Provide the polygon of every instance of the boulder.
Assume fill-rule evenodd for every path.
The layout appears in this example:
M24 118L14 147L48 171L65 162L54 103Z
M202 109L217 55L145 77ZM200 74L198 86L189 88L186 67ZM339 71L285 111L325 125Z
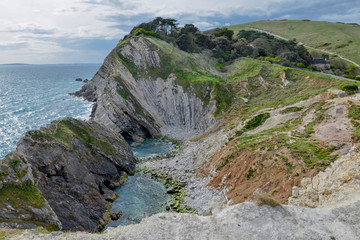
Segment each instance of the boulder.
M117 212L112 212L110 216L111 220L115 221L121 218L123 214L123 212L121 211Z

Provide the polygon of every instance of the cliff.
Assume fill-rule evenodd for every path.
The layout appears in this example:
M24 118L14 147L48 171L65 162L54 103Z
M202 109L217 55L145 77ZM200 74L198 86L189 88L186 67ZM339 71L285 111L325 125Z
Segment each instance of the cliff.
M214 115L231 103L231 96L224 99L219 93L230 93L219 80L220 73L208 63L215 61L205 54L188 54L171 45L157 39L142 37L133 37L120 43L106 58L102 66L91 81L86 84L76 95L81 96L91 101L96 101L93 112L92 119L111 129L116 129L124 136L135 140L151 136L166 135L182 139L202 132L216 122Z
M120 134L115 133L92 121L85 122L69 118L65 118L39 130L28 132L19 142L16 151L5 158L1 163L2 176L1 174L0 222L2 226L31 228L37 226L41 226L51 229L97 231L101 229L109 219L111 205L110 201L116 199L116 194L110 190L119 186L124 175L132 172L135 165L135 160L129 147Z
M356 92L357 86L334 78L252 59L239 58L216 70L217 61L207 52L189 54L161 40L146 36L133 36L123 41L108 55L99 71L76 95L95 102L91 121L83 122L71 119L56 122L38 131L31 131L20 141L17 151L6 158L6 170L2 176L4 186L9 186L10 180L22 186L29 186L38 201L18 206L5 198L1 202L8 211L17 211L14 218L3 213L4 223L18 224L21 213L27 211L26 221L39 226L38 221L67 230L82 230L95 231L101 228L109 216L109 201L115 197L110 190L121 182L122 176L134 169L134 159L123 138L139 141L145 137L165 135L185 140L184 148L174 156L142 162L141 167L167 174L182 181L187 194L183 204L194 206L199 214L211 216L160 214L144 220L140 225L115 228L100 237L107 238L153 238L157 237L185 239L190 238L235 238L240 235L248 238L297 239L350 239L358 235L358 197L356 193L359 177L358 171L357 150L360 137L360 96ZM314 207L325 206L329 208L314 210L296 206L258 207L251 203L243 203L256 197L265 193L268 203L278 205L285 203ZM59 234L60 238L86 238L95 236L79 233L67 235ZM342 206L326 205L327 199L333 202L340 201L344 195L348 201ZM38 238L53 238L57 233ZM233 203L242 203L228 208ZM32 219L38 215L42 216L36 220Z

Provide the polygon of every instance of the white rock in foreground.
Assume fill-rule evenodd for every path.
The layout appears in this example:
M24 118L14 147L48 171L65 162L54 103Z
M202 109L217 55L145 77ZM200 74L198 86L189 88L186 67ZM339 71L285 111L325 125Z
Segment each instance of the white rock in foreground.
M212 216L200 216L188 214L164 213L158 214L143 220L140 224L110 228L104 234L74 233L60 233L55 232L49 235L37 235L25 232L21 235L16 236L12 239L115 239L217 239L304 239L359 239L360 233L360 201L349 206L332 209L314 209L292 206L286 206L273 208L266 205L259 207L253 203L248 202L232 206Z

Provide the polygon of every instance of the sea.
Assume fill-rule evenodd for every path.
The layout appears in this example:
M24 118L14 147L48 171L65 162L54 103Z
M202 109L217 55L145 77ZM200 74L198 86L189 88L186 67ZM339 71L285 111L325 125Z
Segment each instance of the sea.
M70 95L69 93L74 92L80 89L84 83L75 81L76 78L91 79L102 64L98 64L60 64L38 65L0 65L0 161L8 154L16 149L17 143L24 134L30 130L38 129L49 124L53 121L67 117L72 117L84 120L88 119L91 113L92 103Z
M38 129L49 124L53 121L67 117L72 117L84 120L89 119L92 107L91 103L68 94L78 90L83 86L83 82L75 81L76 78L91 79L99 68L101 64L67 64L65 65L0 65L0 161L8 154L16 149L17 143L27 131ZM154 180L148 175L137 173L133 176L129 176L126 183L114 190L121 196L113 204L113 211L123 211L123 216L118 220L109 222L106 227L115 227L119 225L125 225L139 223L143 216L150 216L156 213L164 211L171 198L166 192L165 186L161 183ZM165 139L147 139L142 143L131 147L136 157L144 158L164 154L173 150L173 144Z

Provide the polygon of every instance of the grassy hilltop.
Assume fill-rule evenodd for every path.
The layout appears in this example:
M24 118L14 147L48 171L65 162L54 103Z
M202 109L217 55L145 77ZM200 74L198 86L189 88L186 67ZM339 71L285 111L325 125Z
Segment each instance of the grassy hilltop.
M271 32L278 35L291 39L296 38L296 40L302 42L307 45L339 54L354 61L360 65L360 26L353 24L335 23L304 20L268 20L264 21L251 22L227 27L235 32L249 28L255 28Z

